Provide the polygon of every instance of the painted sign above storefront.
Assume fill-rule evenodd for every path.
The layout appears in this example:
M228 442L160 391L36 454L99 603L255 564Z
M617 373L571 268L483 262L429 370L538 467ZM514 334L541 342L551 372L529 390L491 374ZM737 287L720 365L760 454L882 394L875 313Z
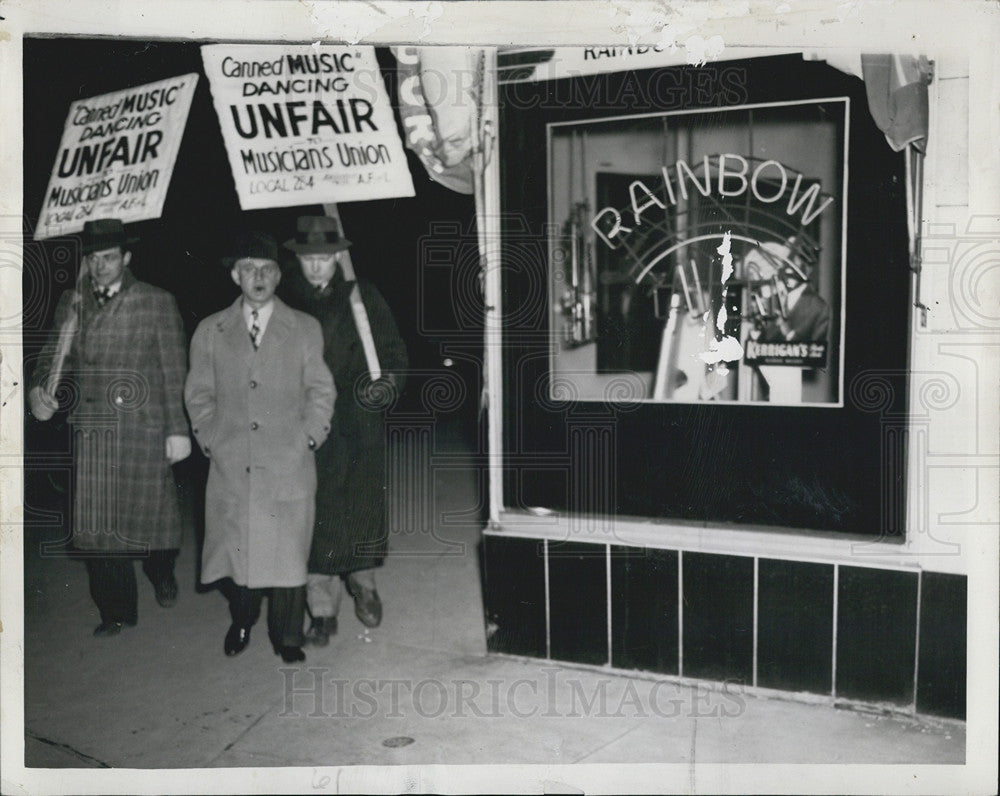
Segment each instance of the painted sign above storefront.
M36 240L80 232L86 221L102 217L116 217L127 223L160 217L199 75L193 73L77 101L71 104L35 233Z
M372 47L319 45L206 45L201 50L240 202L244 210L413 196L414 189L386 90Z
M673 65L684 61L677 54L652 45L632 46L537 48L521 48L506 50L500 53L498 63L500 82L507 83L559 79L621 70Z

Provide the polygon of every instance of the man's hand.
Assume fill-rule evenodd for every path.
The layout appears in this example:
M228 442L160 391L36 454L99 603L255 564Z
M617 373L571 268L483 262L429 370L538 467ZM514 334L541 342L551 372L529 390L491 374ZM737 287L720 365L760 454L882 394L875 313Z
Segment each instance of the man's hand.
M379 379L365 383L361 388L359 398L366 408L374 408L379 409L387 407L395 397L397 389L395 376L391 374L383 374Z
M51 418L58 409L58 402L52 392L44 386L40 385L35 387L29 392L28 397L29 405L32 413L38 420L45 421Z
M174 464L187 458L191 453L192 448L190 438L186 435L173 435L166 438L166 456L170 464Z

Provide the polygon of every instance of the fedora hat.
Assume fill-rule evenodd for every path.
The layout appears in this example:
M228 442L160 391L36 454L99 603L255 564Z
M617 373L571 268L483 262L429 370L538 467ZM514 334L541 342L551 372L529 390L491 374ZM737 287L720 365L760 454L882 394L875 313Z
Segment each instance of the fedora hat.
M226 267L231 269L240 260L250 258L271 260L277 265L279 261L279 248L276 240L272 235L259 231L240 232L235 239L232 250L234 254L223 258L223 262Z
M297 219L297 227L295 237L285 242L284 247L298 254L332 253L344 250L351 246L351 241L341 236L339 224L336 219L325 216L302 216Z
M126 235L125 229L121 220L116 218L105 218L85 222L81 235L82 254L86 255L94 252L117 247L126 248L137 242L137 237Z

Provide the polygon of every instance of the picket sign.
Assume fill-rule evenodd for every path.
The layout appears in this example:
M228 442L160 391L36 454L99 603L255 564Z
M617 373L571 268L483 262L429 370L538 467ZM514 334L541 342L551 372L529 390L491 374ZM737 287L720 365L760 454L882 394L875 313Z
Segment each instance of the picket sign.
M349 298L352 312L363 348L370 375L373 381L381 377L381 370L367 312L361 298L349 250L344 250L341 255L340 263L345 281L354 282ZM344 230L336 203L327 203L323 205L325 214L329 217L335 219L340 230L341 237L344 237Z

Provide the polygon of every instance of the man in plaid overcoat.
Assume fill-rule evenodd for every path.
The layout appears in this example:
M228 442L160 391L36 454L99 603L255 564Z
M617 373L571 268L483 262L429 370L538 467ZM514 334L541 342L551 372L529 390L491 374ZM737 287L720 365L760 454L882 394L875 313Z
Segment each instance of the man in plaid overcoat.
M83 263L77 286L63 293L57 307L54 325L29 384L29 404L35 417L47 421L59 407L59 397L68 402L73 433L74 488L72 534L73 547L87 562L91 594L100 612L101 624L93 631L95 636L110 636L137 622L137 585L131 557L142 558L144 571L154 585L157 602L165 608L174 602L178 591L173 567L181 539L180 509L171 464L188 457L191 447L182 400L187 358L183 325L174 298L165 291L139 281L129 271L131 240L117 218L86 222L82 236Z

